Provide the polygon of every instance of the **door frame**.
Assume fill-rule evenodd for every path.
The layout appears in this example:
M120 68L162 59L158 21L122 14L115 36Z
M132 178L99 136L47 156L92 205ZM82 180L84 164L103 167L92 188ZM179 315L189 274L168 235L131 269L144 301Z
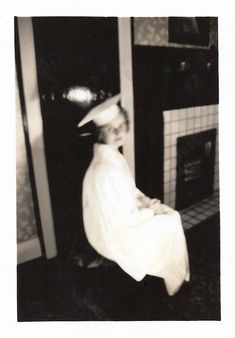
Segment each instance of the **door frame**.
M23 92L25 103L25 107L27 119L27 123L30 145L32 156L33 168L35 180L40 218L44 245L45 249L46 258L54 258L57 254L56 242L52 212L47 173L43 135L43 124L41 111L37 77L36 63L32 19L29 17L17 17L19 37L19 43L23 88Z

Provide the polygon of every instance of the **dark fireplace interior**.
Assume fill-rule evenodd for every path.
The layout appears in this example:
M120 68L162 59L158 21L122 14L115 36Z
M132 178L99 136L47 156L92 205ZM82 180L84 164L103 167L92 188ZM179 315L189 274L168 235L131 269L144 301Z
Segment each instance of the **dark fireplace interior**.
M176 209L181 210L207 197L213 193L214 172L216 135L216 129L209 130L177 138L177 170L176 193Z

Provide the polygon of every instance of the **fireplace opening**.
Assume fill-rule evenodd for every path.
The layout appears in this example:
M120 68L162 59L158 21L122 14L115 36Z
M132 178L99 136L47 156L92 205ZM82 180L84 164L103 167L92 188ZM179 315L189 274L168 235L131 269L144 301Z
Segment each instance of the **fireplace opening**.
M216 129L211 129L209 130L177 138L177 161L176 176L177 174L176 183L176 209L179 210L186 208L195 203L209 196L213 193L213 192L215 157L216 133Z

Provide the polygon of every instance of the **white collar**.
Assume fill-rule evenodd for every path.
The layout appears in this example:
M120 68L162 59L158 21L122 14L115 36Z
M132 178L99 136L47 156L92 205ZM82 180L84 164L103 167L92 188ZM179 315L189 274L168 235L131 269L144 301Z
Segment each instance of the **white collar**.
M114 162L115 160L120 163L120 161L123 161L123 156L116 147L111 146L111 145L95 143L94 146L94 157L98 159L99 161L101 160Z

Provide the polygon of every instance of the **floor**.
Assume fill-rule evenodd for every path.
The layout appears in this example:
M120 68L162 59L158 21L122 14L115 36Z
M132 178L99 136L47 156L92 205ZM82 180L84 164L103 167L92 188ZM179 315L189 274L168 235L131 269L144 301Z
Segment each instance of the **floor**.
M188 208L185 209L180 212L183 226L185 230L189 229L196 225L200 224L203 220L204 221L211 216L219 212L219 191L215 191L211 196L199 202L194 204Z
M184 211L182 216L189 253L191 274L191 281L184 284L178 293L172 297L167 295L163 281L159 278L147 276L139 284L126 274L116 265L105 264L97 268L89 269L80 267L77 260L56 258L51 260L38 259L18 266L18 321L80 321L139 320L220 320L220 219L218 211L218 193L211 198ZM192 222L193 219L197 219L197 226Z

